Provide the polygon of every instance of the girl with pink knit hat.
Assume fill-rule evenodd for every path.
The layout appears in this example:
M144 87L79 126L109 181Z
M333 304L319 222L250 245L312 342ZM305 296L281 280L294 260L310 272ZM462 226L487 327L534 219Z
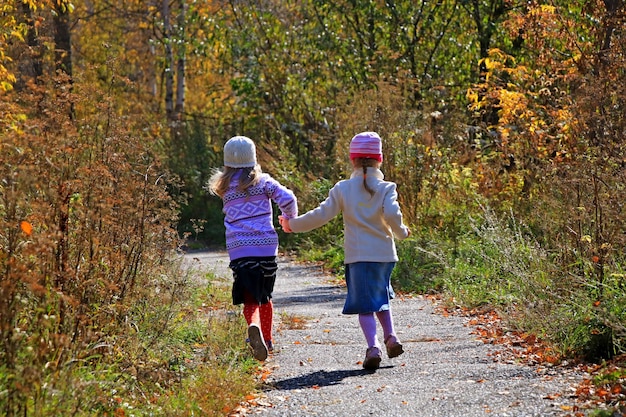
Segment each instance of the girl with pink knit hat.
M272 294L275 282L277 268L278 236L273 225L272 200L276 203L285 218L295 217L297 213L297 200L293 193L269 175L262 173L256 159L256 150L254 142L245 136L235 136L228 140L224 147L224 168L213 175L209 182L209 190L223 199L224 224L226 229L226 244L234 279L232 290L233 305L243 304L243 313L248 325L248 341L257 360L264 361L272 350L272 329L273 311Z
M347 296L343 310L343 314L358 314L359 322L368 346L363 364L364 369L374 370L379 368L382 359L381 348L377 335L377 319L383 329L383 340L388 357L393 358L403 354L403 348L395 332L391 310L390 301L395 295L390 282L391 273L398 259L394 239L406 239L410 234L410 230L403 222L402 214L397 199L396 184L385 180L380 168L383 159L381 138L374 132L362 132L353 137L350 144L350 157L353 167L350 179L340 181L330 190L328 198L316 208L296 218L279 217L281 225L286 232L306 232L324 225L341 212L344 224L344 249Z

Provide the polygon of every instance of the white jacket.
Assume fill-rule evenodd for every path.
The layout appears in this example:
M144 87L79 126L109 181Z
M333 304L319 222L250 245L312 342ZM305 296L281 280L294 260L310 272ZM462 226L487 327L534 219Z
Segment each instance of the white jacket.
M293 232L306 232L324 225L341 212L343 213L345 263L364 262L394 262L398 261L394 238L405 239L409 233L408 228L403 224L402 215L397 199L396 183L384 181L384 175L380 170L373 168L367 168L367 182L375 193L372 197L364 188L362 169L358 168L353 172L350 179L340 181L330 190L328 198L316 208L288 221Z

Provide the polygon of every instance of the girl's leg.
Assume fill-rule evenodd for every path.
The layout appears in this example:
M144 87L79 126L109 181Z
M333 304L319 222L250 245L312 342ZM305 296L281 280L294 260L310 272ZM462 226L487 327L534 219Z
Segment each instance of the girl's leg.
M391 310L385 310L383 311L376 312L376 315L380 323L383 330L384 341L391 335L395 336L395 332Z
M260 325L263 335L264 339L269 346L272 341L273 312L273 304L271 300L267 303L259 305L260 317Z
M244 304L243 313L247 323L248 323L248 340L252 349L254 357L260 361L264 361L268 355L268 350L263 337L261 329L261 322L260 305L251 294L245 292L244 299Z
M363 361L363 366L365 369L372 370L378 369L381 361L381 353L376 335L376 319L373 313L367 313L363 314L359 314L359 322L366 339L368 346L365 357Z
M387 352L389 358L393 358L399 356L404 352L402 344L398 340L397 336L395 334L392 317L391 310L387 310L385 311L381 311L376 313L376 315L381 324L383 328L384 338L384 342Z
M248 325L252 324L256 324L261 328L261 320L259 308L259 303L255 299L250 293L246 292L244 295L244 301L243 314Z
M364 313L359 315L359 323L362 330L364 334L368 347L378 346L378 342L376 334L376 321L373 313Z

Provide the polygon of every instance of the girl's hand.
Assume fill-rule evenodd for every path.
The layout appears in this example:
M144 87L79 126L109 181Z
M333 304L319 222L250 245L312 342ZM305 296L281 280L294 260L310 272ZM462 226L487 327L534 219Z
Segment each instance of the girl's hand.
M289 219L288 219L281 215L279 215L278 218L279 218L279 222L281 226L286 233L293 233L289 225Z

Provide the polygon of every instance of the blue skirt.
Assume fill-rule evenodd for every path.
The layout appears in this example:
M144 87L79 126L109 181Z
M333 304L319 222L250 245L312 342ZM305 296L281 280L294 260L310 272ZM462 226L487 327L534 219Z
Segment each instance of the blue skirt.
M396 262L380 263L382 262L357 262L345 265L345 272L347 288L347 296L342 313L345 314L356 314L369 313L383 311L390 309L389 301L395 297L390 281L390 277Z

